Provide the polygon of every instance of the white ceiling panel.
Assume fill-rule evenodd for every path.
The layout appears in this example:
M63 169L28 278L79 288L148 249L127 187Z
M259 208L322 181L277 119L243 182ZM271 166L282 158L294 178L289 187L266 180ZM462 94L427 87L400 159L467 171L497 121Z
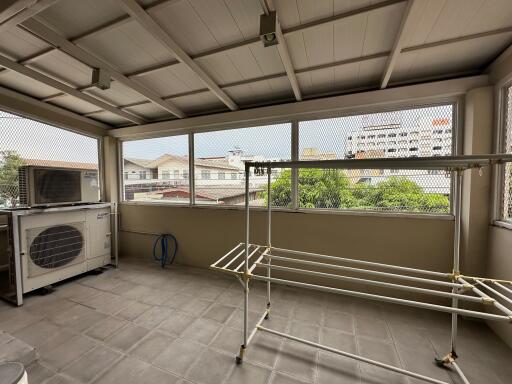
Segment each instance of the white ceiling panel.
M224 53L216 53L218 54L206 56L196 59L196 61L214 80L218 84L224 84L243 80L242 74L238 70L238 69L231 60L228 54Z
M89 103L82 100L69 95L62 95L51 99L50 103L74 112L82 114L93 112L99 110L98 106Z
M384 71L387 58L382 58L369 60L359 63L355 63L338 66L335 69L335 90L341 90L350 89L375 85L376 87Z
M364 56L391 50L397 35L406 5L405 3L399 3L394 5L374 10L366 14L367 16L367 23L363 49L362 54Z
M147 103L127 108L126 107L126 111L131 112L148 120L154 120L174 117L161 108L152 103Z
M18 28L14 28L0 33L0 51L18 60L32 55L43 50L47 49L50 45L28 33Z
M4 86L30 96L37 98L43 98L55 94L60 92L52 87L48 86L30 78L12 71L2 71L0 74L0 86Z
M283 79L277 79L260 81L249 84L245 84L227 88L225 90L240 106L275 100L280 100L291 97L293 95L289 82L285 76Z
M97 27L105 23L124 15L124 13L115 0L67 0L58 2L40 13L39 17L69 38L80 35Z
M261 42L257 42L250 45L251 51L256 60L264 75L268 75L285 72L285 70L283 65L278 51L276 46L264 47Z
M210 31L191 5L187 0L180 1L170 1L168 6L162 7L156 12L149 11L150 14L159 25L188 53L192 55L219 46Z
M192 114L203 113L211 111L227 110L227 108L213 93L209 92L204 92L198 94L173 98L172 101L174 104L183 110L188 114Z
M259 32L259 15L263 14L259 1L247 0L225 0L225 2L228 7L231 14L235 21L237 26L245 39L258 36Z
M112 104L117 106L129 104L146 100L143 96L129 88L117 81L112 81L110 89L102 90L98 88L93 88L86 91L91 94L98 97Z
M402 53L399 58L394 72L392 76L392 81L401 81L430 76L447 75L474 69L480 69L494 59L498 52L503 51L509 44L512 38L512 33L509 33L501 35L493 36L456 43L457 44L444 45L417 51Z
M199 17L206 26L215 40L220 45L226 45L234 42L243 40L244 37L241 31L226 4L223 0L187 0L191 5Z
M84 86L90 84L92 79L92 69L86 65L64 53L62 51L54 50L52 52L42 56L30 62L30 66L35 69L39 69L44 73L58 80L64 81L75 86Z
M103 111L103 112L96 113L89 116L88 117L101 122L115 126L124 125L132 125L134 124L121 117L117 115L107 111Z
M133 80L137 81L159 94L159 95L166 96L205 88L204 84L189 68L182 64L178 64L171 67L154 72L151 72L145 75L137 76Z
M414 46L492 30L512 26L512 1L508 0L421 0L416 3L410 16L413 21L405 39L405 47Z
M118 69L123 72L132 72L149 66L168 61L173 58L168 49L161 44L136 22L133 20L120 26L85 38L80 41L79 45L103 59Z

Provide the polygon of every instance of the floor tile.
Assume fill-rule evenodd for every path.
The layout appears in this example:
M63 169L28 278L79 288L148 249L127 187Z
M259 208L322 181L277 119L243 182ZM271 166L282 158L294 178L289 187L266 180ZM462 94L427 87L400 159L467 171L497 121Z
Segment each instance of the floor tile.
M358 363L352 359L327 352L323 351L319 351L318 374L317 384L336 384L340 383L347 384L353 384L360 383L360 372Z
M138 302L133 302L132 304L124 308L115 314L118 317L120 317L127 320L132 321L134 320L148 310L152 308L152 306L151 305Z
M47 320L44 319L36 323L30 325L14 333L13 335L18 338L22 340L28 344L33 346L37 348L50 341L60 333L60 328L56 325Z
M129 354L137 357L145 361L151 362L174 341L175 338L158 331L153 331L145 337L131 349L128 352Z
M142 375L145 369L149 368L149 364L135 358L129 357L122 359L111 367L102 375L98 379L94 381L94 384L116 384L120 383L127 384L136 384L144 381Z
M30 383L41 383L55 375L54 371L38 362L35 362L26 367L27 377L30 381Z
M356 328L356 332L358 336L362 336L369 337L385 341L391 341L386 322L382 320L356 316L355 319Z
M325 311L324 326L335 329L339 331L345 331L343 332L353 333L355 332L354 325L354 317L350 314L338 311L330 310Z
M281 373L274 373L271 379L270 384L304 384L305 382Z
M210 347L219 349L234 355L238 353L240 345L243 341L243 334L241 330L237 330L233 328L225 326L217 335L213 341L210 345Z
M135 323L146 328L151 329L155 328L172 314L172 310L165 307L155 306L150 309L138 317L135 321Z
M270 369L254 365L247 362L242 363L244 364L236 365L232 371L230 376L225 384L266 384L268 381L271 374L271 370Z
M182 305L179 309L187 314L198 317L202 315L210 306L213 302L208 300L195 298L191 300Z
M383 342L377 339L363 338L358 338L357 340L359 348L359 353L363 356L375 360L379 361L383 363L398 366L399 364L399 360L394 345L390 343Z
M182 332L181 337L188 340L192 340L206 345L209 344L220 330L221 328L221 324L215 321L203 318L197 319L189 326Z
M89 329L85 333L85 334L98 340L104 340L113 334L126 324L126 322L113 317L109 317L94 325Z
M231 315L232 315L236 308L232 306L230 306L219 304L214 304L201 316L208 319L214 320L220 323L226 322Z
M321 343L332 348L351 353L356 353L356 338L353 334L338 331L331 328L322 328L321 333Z
M200 384L215 384L222 383L235 367L233 356L224 354L211 350L207 350L202 353L200 357L187 373L185 377Z
M177 336L179 335L189 326L195 321L195 318L191 316L177 310L174 310L158 327L158 329Z
M138 342L145 336L149 333L148 329L139 326L128 324L121 328L115 333L108 337L105 341L105 343L112 347L125 351L131 348L134 344Z
M121 355L117 352L111 349L101 345L95 347L62 371L71 377L81 383L87 383L97 376L103 371L110 367Z
M78 335L44 354L40 356L40 360L45 364L53 368L58 371L70 364L95 347L96 343L89 338L81 335Z
M309 381L313 381L315 372L317 351L312 347L290 341L285 341L283 346L279 354L276 365L276 369L303 380Z
M177 339L170 344L154 359L153 363L157 366L178 375L183 376L191 366L199 357L201 353L205 348L200 344L189 340ZM201 364L205 361L201 360Z

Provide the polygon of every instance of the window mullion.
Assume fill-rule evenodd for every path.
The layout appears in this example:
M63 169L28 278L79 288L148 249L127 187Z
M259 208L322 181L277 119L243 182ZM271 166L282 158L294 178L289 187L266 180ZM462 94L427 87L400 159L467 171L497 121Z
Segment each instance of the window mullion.
M190 198L189 203L191 206L195 205L195 178L194 145L194 133L189 133L188 138L189 170L189 192Z
M299 160L299 124L297 120L293 120L291 127L291 158L293 162ZM299 203L298 168L291 168L291 208L295 210L299 208Z

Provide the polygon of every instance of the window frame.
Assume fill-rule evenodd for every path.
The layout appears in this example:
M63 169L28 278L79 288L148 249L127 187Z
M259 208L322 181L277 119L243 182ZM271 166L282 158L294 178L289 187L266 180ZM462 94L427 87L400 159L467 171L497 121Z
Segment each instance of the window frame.
M464 105L464 94L450 97L432 97L416 103L392 102L387 105L364 105L342 112L324 112L299 118L269 119L254 120L250 123L239 126L229 125L187 129L170 133L166 132L155 136L154 134L142 135L132 138L119 138L118 145L118 154L119 174L123 175L123 157L122 148L123 142L140 140L158 137L169 137L187 134L189 138L189 188L191 197L188 205L174 202L126 201L124 197L124 190L123 179L119 177L119 201L124 204L141 205L203 208L204 209L220 209L243 210L244 206L196 204L195 199L195 178L194 135L198 133L253 128L264 125L283 124L291 124L291 161L298 160L299 150L299 122L324 119L339 118L364 114L392 112L397 110L423 108L452 105L452 155L459 155L462 141ZM454 220L454 194L450 192L450 211L446 213L387 212L364 210L309 208L298 208L298 175L295 168L292 172L292 208L274 207L274 211L290 212L332 214L360 216L395 217L412 218L439 219ZM266 207L251 207L252 210L266 210ZM451 191L455 191L455 181L452 177Z
M512 88L512 75L495 85L495 102L496 126L494 142L494 147L495 153L503 153L505 150L507 129L506 125L507 121L507 95L509 88ZM505 164L498 164L493 173L493 201L491 223L492 225L512 230L512 220L507 220L503 217L504 201L503 193L505 192L504 181Z
M105 173L106 166L104 152L104 138L105 136L84 130L74 128L74 127L64 125L50 119L45 119L37 115L36 115L15 109L2 105L0 111L10 114L18 116L22 118L34 121L60 129L69 132L97 140L97 150L99 193L99 202L105 202L106 190L106 171ZM119 181L119 177L122 183L125 174L118 172L116 176Z

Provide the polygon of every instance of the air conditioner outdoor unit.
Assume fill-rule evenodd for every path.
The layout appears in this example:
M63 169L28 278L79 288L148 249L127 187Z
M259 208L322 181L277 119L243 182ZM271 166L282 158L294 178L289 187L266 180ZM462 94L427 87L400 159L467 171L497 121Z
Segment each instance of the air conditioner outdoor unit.
M21 268L23 294L34 290L100 267L109 264L111 260L111 237L110 206L103 204L101 208L89 207L85 209L60 210L56 208L40 213L19 216L19 253Z

